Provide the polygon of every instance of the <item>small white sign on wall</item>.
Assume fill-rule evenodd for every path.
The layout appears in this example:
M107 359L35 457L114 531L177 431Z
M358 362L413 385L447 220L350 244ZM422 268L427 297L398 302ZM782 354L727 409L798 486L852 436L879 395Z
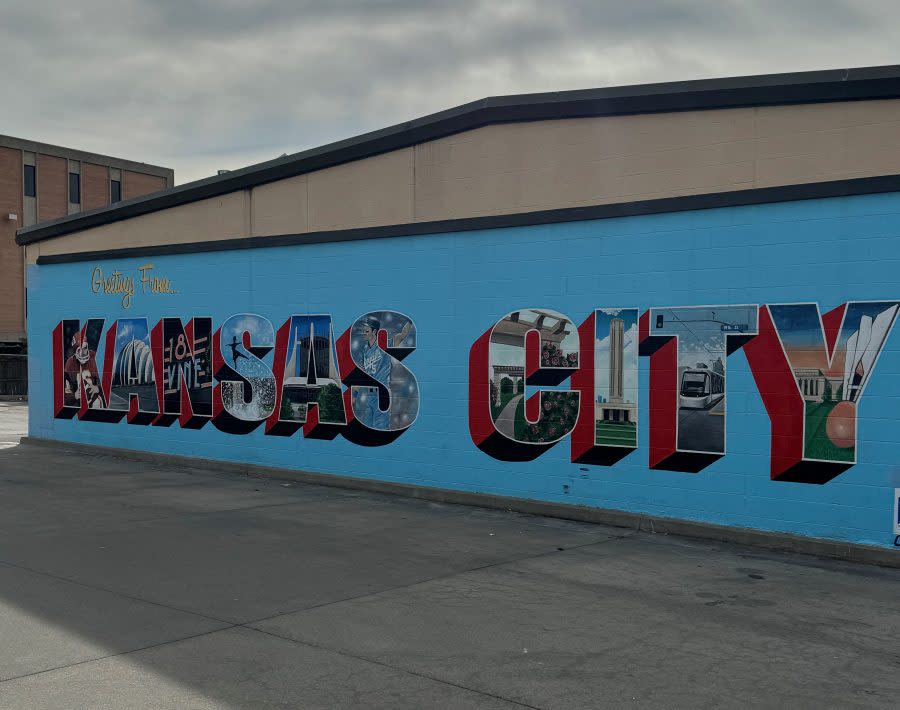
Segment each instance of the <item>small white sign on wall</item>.
M900 535L900 488L896 488L894 491L893 522L893 531L895 535Z

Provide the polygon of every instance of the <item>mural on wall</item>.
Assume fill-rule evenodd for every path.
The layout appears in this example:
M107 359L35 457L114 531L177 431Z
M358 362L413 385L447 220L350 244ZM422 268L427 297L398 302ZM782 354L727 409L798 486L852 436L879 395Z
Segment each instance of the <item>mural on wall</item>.
M600 376L597 382L595 404L595 445L600 446L619 446L633 448L637 446L637 380L638 372L637 349L637 309L599 310L595 312L596 322L595 370Z
M696 473L726 454L727 357L743 348L771 423L771 477L776 480L822 484L857 463L859 406L900 310L900 301L848 302L821 316L816 303L672 307L595 309L578 328L568 316L551 309L529 308L510 312L494 323L471 347L469 361L469 426L473 443L488 455L504 461L533 460L569 436L571 461L584 464L612 465L638 448L638 355L649 358L649 467ZM215 330L210 317L163 318L151 328L147 318L61 320L53 332L54 417L160 426L202 427L208 422L230 434L247 434L265 423L265 434L330 439L340 434L353 443L369 446L389 444L415 423L420 407L419 384L404 360L417 348L417 330L411 318L397 311L381 310L361 314L337 339L330 314L291 315L276 331L267 318L250 312L231 315Z
M81 411L93 408L105 408L106 400L101 385L101 379L96 359L102 333L104 319L89 319L82 328L80 320L65 320L59 323L53 333L54 355L53 361L56 384L54 388L54 416L58 418L71 418Z
M275 410L266 425L267 434L290 435L302 427L304 437L333 438L346 423L346 416L331 315L294 315L279 328L276 338L275 369L277 397Z
M109 394L107 409L128 412L127 416L130 423L149 423L156 419L160 412L155 376L154 360L150 339L150 330L146 318L127 318L117 320L110 328L107 334L107 348L111 340L113 345L112 371L105 367L104 378L107 383L104 388Z
M330 439L340 434L354 443L375 447L393 441L415 422L419 409L419 386L414 374L401 362L417 348L415 322L397 311L383 310L362 314L336 341L330 314L292 315L276 333L270 321L256 313L233 314L214 332L211 317L196 317L186 322L174 317L161 318L151 330L147 318L123 318L112 322L103 336L104 319L62 320L53 331L54 417L111 422L127 418L128 424L170 426L177 420L182 428L198 429L210 421L219 429L229 434L246 434L266 423L265 434L287 436L302 430L304 437Z
M246 433L256 428L274 412L276 401L276 383L271 368L261 359L275 347L274 328L269 320L257 314L245 313L231 316L224 322L213 341L214 345L213 358L215 376L218 381L213 390L213 422L218 428L230 433Z
M900 309L897 301L873 302L848 302L822 316L816 303L767 305L760 308L760 336L747 346L747 356L772 424L772 444L771 477L778 480L825 483L856 463L858 405Z
M348 420L343 436L360 445L382 445L393 441L415 422L419 409L419 387L415 376L401 361L414 351L417 344L416 326L409 317L398 312L385 310L370 312L360 316L338 340L338 354L343 381L350 388L343 394Z
M637 448L637 354L649 358L649 468L696 473L726 454L727 390L727 357L743 348L771 423L771 479L823 484L856 463L858 405L900 310L900 301L849 302L820 317L817 304L729 305L651 308L638 317L638 308L597 309L578 328L580 358L561 348L569 369L561 368L551 380L532 379L532 367L539 367L542 342L536 316L553 317L562 337L571 334L571 320L553 311L534 309L513 312L496 323L471 346L469 362L469 421L471 438L477 447L494 458L510 461L533 459L570 434L572 462L610 466ZM515 401L516 408L547 395L559 398L575 410L575 426L559 426L552 441L531 440L508 403ZM572 389L541 390L529 396L525 387L552 381L559 386L569 376ZM533 423L526 405L523 421Z
M157 396L163 404L163 412L152 424L160 426L169 426L177 419L183 428L201 428L211 419L213 383L212 366L212 319L208 317L194 317L185 326L179 318L163 318L151 331L151 343L153 352L162 354L156 358L157 367L156 378Z
M570 319L561 313L546 309L524 309L509 314L496 323L474 346L470 360L470 423L476 445L491 455L504 460L528 460L536 457L563 439L573 430L578 415L580 393L571 391L541 388L529 396L525 388L532 386L558 386L578 371L580 342L578 331Z
M638 308L620 308L616 309L596 309L579 328L581 352L593 352L593 368L587 362L572 378L572 386L579 391L582 403L576 425L572 433L572 461L610 466L636 449L638 444Z
M650 468L692 472L699 471L725 454L726 396L726 357L748 342L757 332L757 305L673 308L652 308L642 315L640 330L640 353L650 357Z

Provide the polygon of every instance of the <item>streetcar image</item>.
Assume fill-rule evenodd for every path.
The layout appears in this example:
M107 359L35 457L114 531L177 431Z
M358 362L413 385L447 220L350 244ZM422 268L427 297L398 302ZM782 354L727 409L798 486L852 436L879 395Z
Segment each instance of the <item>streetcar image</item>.
M693 409L706 409L716 404L724 397L725 379L722 374L705 368L690 368L684 370L682 374L679 400L680 408Z

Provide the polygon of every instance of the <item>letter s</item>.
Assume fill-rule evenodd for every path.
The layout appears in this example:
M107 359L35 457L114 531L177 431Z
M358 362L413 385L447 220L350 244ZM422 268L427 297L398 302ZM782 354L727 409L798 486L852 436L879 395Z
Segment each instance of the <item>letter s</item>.
M395 311L386 310L369 312L357 318L351 327L342 334L337 345L342 382L349 387L344 396L348 422L341 434L354 443L370 446L384 445L396 439L415 422L419 409L419 386L414 375L401 361L416 349L416 328L410 317Z

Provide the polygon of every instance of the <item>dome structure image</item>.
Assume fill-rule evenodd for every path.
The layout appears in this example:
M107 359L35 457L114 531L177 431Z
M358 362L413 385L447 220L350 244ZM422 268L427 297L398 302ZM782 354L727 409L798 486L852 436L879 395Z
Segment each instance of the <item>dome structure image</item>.
M145 385L154 383L153 365L150 346L142 340L134 339L124 347L120 354L114 370L114 386L133 385Z

